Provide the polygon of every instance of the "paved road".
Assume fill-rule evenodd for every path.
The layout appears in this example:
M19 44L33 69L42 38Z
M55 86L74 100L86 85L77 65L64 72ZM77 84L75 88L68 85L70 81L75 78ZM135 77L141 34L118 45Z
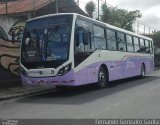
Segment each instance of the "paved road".
M96 90L93 86L89 86L81 87L73 89L68 89L64 91L53 91L36 95L3 101L0 102L0 118L17 118L15 119L22 118L33 118L31 119L38 118L68 118L79 118L77 119L84 118L160 118L160 71L155 71L154 73L148 76L144 79L140 79L136 78L114 82L113 83L114 85L110 88L105 89L101 90Z

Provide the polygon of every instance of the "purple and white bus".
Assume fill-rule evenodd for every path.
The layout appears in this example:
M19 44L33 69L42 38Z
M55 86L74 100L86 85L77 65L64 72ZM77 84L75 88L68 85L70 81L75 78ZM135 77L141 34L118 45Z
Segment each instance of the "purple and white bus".
M130 32L120 28L115 27L111 25L107 24L101 22L78 14L72 13L65 14L55 14L39 17L28 21L25 26L21 48L21 56L20 61L22 70L21 75L22 82L24 85L31 86L76 86L88 84L92 83L96 83L99 88L104 88L109 86L111 81L127 78L135 76L139 76L144 77L146 73L151 73L154 69L154 64L153 43L152 39L147 37Z

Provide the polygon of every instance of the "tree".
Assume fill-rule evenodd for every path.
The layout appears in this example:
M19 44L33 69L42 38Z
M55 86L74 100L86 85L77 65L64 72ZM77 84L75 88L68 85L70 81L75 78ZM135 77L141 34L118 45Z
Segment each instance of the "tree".
M159 31L157 32L156 32L154 36L152 38L154 42L154 46L158 48L160 48L160 31Z
M93 12L94 12L96 8L96 4L92 1L90 1L86 3L85 9L87 13L89 16L89 17L93 18Z
M112 24L112 20L111 20L113 16L112 17L112 13L110 9L111 8L108 8L106 4L102 4L101 8L102 10L102 12L101 21L111 24Z
M141 18L142 15L141 15L139 10L132 11L128 11L124 9L122 9L108 8L104 3L101 8L102 8L102 14L101 21L111 24L124 29L131 31L133 31L133 26L132 26L135 21L137 18Z

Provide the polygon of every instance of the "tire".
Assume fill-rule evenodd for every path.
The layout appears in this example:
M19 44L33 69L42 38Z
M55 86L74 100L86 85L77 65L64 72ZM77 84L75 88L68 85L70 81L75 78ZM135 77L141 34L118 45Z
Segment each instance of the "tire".
M141 70L141 75L140 76L142 79L145 78L146 73L145 69L145 65L143 64L142 63Z
M97 85L99 89L103 89L104 88L109 87L108 74L107 74L105 69L106 68L100 67L98 75L98 84Z

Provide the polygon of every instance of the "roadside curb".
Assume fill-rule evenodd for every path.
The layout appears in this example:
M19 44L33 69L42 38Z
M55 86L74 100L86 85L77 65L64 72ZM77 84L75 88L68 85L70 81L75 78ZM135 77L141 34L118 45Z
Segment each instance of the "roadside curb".
M3 91L0 90L0 101L8 100L9 99L16 98L20 97L27 96L34 94L36 94L49 91L54 90L55 90L55 87L50 88L48 87L49 88L45 87L37 87L39 88L35 87L26 87L28 88L22 87L16 87L18 88L5 89L1 90ZM17 91L15 90L17 89Z
M154 71L159 70L160 70L160 68L155 68Z

